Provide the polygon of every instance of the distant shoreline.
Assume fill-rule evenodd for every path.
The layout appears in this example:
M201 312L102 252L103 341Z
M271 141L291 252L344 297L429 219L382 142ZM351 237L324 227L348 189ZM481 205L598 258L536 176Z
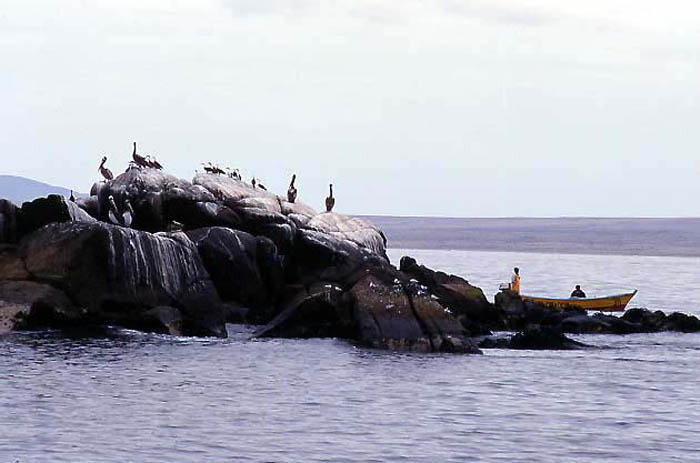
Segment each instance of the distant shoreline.
M445 218L364 216L384 231L388 239L388 247L394 249L470 250L479 251L565 254L700 257L700 218L477 218Z

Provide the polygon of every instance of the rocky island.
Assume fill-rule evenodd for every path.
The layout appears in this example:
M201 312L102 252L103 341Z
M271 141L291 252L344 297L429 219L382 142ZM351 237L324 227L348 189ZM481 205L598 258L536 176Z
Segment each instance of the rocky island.
M132 167L115 178L93 184L90 197L73 201L56 194L19 205L0 199L0 332L42 328L87 329L115 325L139 330L177 335L226 337L225 323L259 324L255 337L340 337L368 347L407 351L480 353L480 347L545 348L580 348L585 346L565 338L563 333L626 333L668 330L700 332L700 321L694 316L630 309L621 318L577 311L555 311L524 302L516 295L506 292L497 295L495 304L490 303L481 290L463 278L428 269L409 257L402 258L397 269L386 256L387 241L382 231L366 220L331 212L320 213L290 196L280 196L221 172L198 173L191 181L178 178L156 167ZM510 339L490 337L493 330L521 332Z

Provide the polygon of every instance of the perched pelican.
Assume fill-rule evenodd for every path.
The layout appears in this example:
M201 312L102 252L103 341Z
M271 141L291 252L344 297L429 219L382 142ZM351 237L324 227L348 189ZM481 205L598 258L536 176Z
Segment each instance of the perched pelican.
M251 180L252 187L255 188L256 188L256 180L254 176Z
M335 199L333 196L333 186L331 183L329 186L330 191L330 195L325 199L325 203L327 212L331 212L335 204Z
M75 202L76 200L73 193L73 190L70 190L70 195L69 199L71 202Z
M144 167L149 167L149 163L146 158L136 153L136 142L133 142L133 147L132 158L134 163L138 166L143 168Z
M162 166L155 158L150 155L146 155L145 157L149 167L154 168L160 170L162 170Z
M129 199L126 199L124 205L126 210L123 212L122 216L123 222L125 227L130 228L135 214L130 202Z
M108 168L104 167L104 165L107 161L107 157L103 156L102 160L98 169L98 170L105 179L106 181L109 180L113 180L113 177L114 178L112 173Z
M241 180L239 169L232 169L227 167L226 169L228 177L237 180Z
M116 225L123 225L119 219L119 212L115 202L114 198L111 194L108 198L109 203L109 207L108 216L111 222Z
M296 174L293 174L288 190L287 194L288 200L290 203L294 203L297 197L298 192L294 185L296 178Z

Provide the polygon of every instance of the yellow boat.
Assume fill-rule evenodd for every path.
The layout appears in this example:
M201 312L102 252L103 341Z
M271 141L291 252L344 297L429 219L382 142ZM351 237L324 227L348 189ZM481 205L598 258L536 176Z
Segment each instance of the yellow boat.
M524 295L520 295L523 301L530 301L539 305L562 310L568 308L572 308L605 312L615 312L624 311L627 305L637 292L637 289L633 292L619 295L595 298L574 298L560 299L548 298Z

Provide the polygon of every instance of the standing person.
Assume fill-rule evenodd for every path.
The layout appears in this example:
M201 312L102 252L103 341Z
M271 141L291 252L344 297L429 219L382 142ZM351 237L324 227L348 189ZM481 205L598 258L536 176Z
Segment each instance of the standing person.
M513 270L513 274L511 278L511 285L510 289L517 294L520 294L520 281L521 281L519 273L519 269L520 268L516 267Z

